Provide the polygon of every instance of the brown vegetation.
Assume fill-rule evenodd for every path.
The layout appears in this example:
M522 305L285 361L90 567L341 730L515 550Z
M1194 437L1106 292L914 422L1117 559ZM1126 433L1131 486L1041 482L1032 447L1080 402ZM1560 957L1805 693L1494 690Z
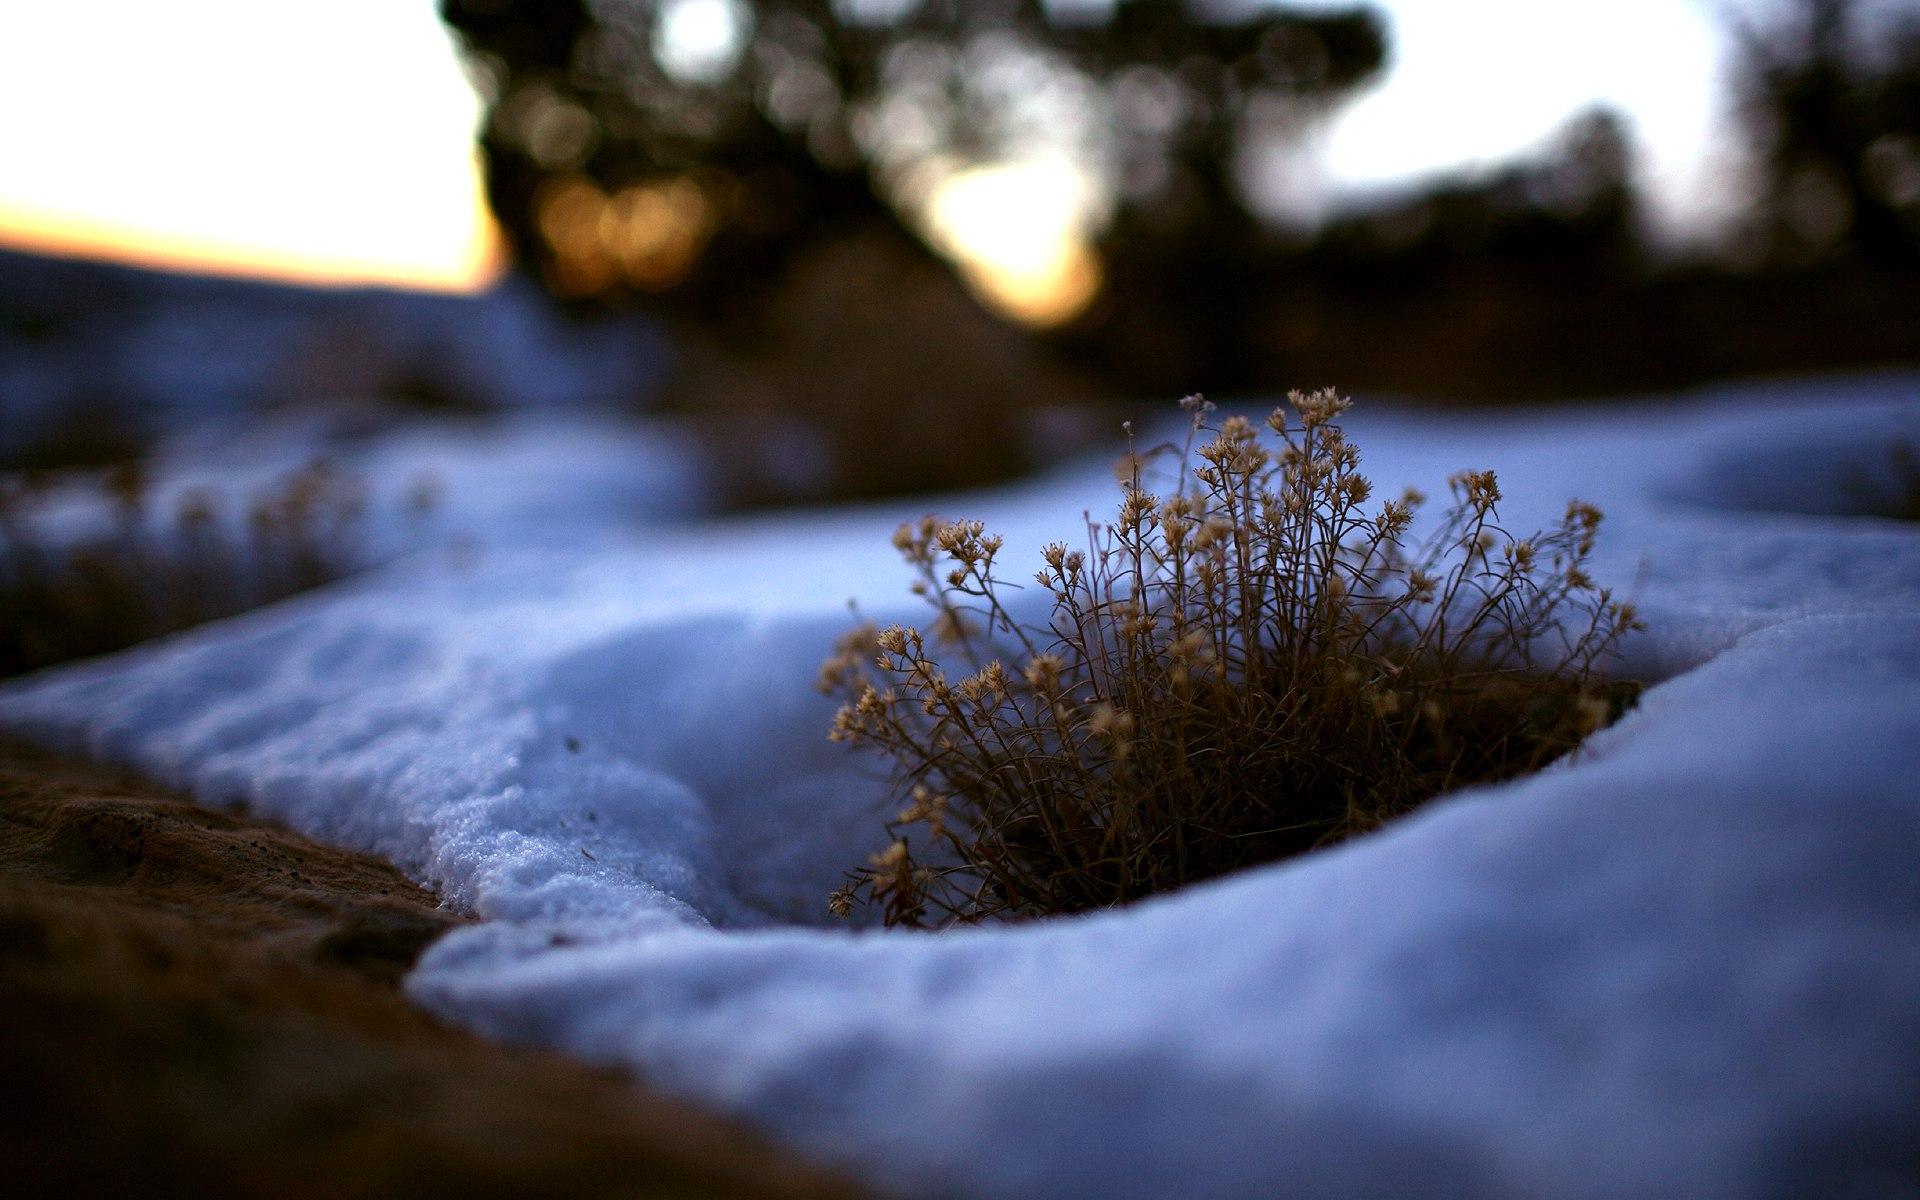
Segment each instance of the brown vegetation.
M116 651L151 638L253 608L336 579L357 564L366 499L359 480L322 462L292 472L244 502L244 517L229 511L229 502L209 489L183 494L170 513L158 511L141 468L125 464L100 475L97 485L111 521L104 533L64 543L48 529L44 511L49 489L47 477L31 475L0 481L0 678L66 661Z
M1164 498L1146 488L1156 453L1122 459L1122 502L1113 523L1089 526L1086 550L1049 545L1034 581L1052 600L1047 620L1030 624L1010 612L996 567L1003 542L977 522L926 520L902 526L895 543L918 576L914 589L938 610L932 630L860 628L823 668L822 688L846 698L830 736L880 751L897 769L906 799L894 843L830 900L842 916L861 900L879 903L889 925L1067 913L1118 904L1250 865L1301 853L1370 829L1443 792L1536 769L1615 716L1635 689L1602 680L1596 668L1636 616L1586 573L1602 514L1577 500L1553 529L1519 538L1498 525L1499 488L1491 471L1454 476L1451 505L1416 537L1417 493L1367 509L1372 489L1336 419L1347 403L1330 391L1292 397L1296 418L1277 408L1268 421L1280 444L1271 452L1244 418L1210 424L1211 406L1190 399L1191 433ZM965 659L969 674L950 681L941 655Z
M106 769L69 764L0 741L0 1193L18 1197L481 1197L825 1198L857 1194L717 1119L657 1097L617 1074L494 1044L442 1026L405 1002L395 983L422 945L461 921L385 864L262 824L200 808Z

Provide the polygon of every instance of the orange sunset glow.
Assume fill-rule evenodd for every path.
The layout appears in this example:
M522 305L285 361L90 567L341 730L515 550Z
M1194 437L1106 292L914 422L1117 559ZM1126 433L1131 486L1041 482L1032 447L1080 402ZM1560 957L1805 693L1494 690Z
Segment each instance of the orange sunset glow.
M489 285L502 269L499 238L486 211L473 139L480 106L430 0L338 0L321 8L228 0L190 0L168 5L108 0L103 2L19 7L0 21L0 107L16 116L0 124L0 244L35 251L305 283L374 284L471 293Z

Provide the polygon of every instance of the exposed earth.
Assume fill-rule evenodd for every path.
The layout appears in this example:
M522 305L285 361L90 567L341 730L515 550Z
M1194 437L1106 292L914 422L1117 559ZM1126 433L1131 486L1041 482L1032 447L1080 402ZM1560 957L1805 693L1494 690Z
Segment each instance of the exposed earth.
M12 1196L278 1196L822 1197L851 1195L853 1187L792 1161L727 1123L651 1095L624 1078L540 1053L498 1046L441 1025L406 1003L397 981L426 942L461 919L378 859L321 845L261 822L198 807L132 777L0 741L0 1193Z

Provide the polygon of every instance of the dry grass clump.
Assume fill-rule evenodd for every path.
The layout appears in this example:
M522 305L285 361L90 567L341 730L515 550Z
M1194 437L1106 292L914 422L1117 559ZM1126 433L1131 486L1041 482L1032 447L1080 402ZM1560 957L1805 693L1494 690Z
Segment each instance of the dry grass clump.
M998 567L1002 541L977 522L928 519L902 526L894 539L937 615L929 629L864 627L847 636L823 668L822 688L846 699L829 736L880 752L896 767L903 801L892 844L829 899L836 915L875 902L891 926L1066 913L1114 905L1360 834L1447 790L1531 771L1571 748L1631 701L1634 685L1603 681L1596 667L1637 618L1586 573L1602 514L1577 500L1553 529L1517 538L1498 524L1499 488L1492 472L1464 472L1451 479L1451 503L1427 533L1414 535L1417 492L1369 509L1371 487L1336 419L1348 404L1330 390L1290 397L1298 417L1274 410L1272 448L1239 416L1212 424L1212 406L1191 397L1188 445L1122 458L1120 511L1111 523L1088 522L1086 548L1047 545L1034 581L1052 600L1047 620L1027 623L1010 612ZM1161 452L1178 452L1177 470L1164 496L1149 492L1142 475Z
M74 543L54 536L46 511L50 488L41 475L0 481L0 677L124 648L150 638L250 609L338 578L358 561L365 492L357 478L321 462L290 473L243 504L244 516L228 513L220 495L205 489L187 492L166 512L161 511L140 468L128 464L109 471L96 482L111 514L109 530Z

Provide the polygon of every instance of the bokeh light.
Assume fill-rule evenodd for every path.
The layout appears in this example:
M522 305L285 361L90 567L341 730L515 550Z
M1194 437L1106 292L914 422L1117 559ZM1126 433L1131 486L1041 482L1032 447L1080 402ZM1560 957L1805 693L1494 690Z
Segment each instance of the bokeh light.
M1090 236L1098 204L1093 182L1064 161L1039 161L998 164L955 171L934 184L925 203L923 218L933 244L959 267L971 287L988 304L1024 324L1042 327L1058 325L1077 315L1098 292L1100 275Z
M600 292L620 281L642 292L658 292L681 281L692 267L716 226L716 212L703 187L689 175L624 187L610 195L584 176L570 175L545 182L536 203L541 234L554 253L554 286L565 295L584 296Z

